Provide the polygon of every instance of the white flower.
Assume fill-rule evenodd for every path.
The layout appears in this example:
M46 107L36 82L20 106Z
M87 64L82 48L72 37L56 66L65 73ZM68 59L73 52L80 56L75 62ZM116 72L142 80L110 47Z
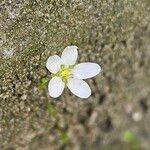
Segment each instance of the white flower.
M72 93L81 98L88 98L91 94L91 90L89 86L83 79L87 79L97 75L101 70L101 68L98 64L89 62L77 64L78 65L75 64L78 56L77 46L67 46L62 53L61 57L57 56L59 55L50 56L47 61L46 66L48 70L52 73L52 78L49 83L48 86L49 95L52 97L56 98L60 96L62 93L66 85L69 88Z

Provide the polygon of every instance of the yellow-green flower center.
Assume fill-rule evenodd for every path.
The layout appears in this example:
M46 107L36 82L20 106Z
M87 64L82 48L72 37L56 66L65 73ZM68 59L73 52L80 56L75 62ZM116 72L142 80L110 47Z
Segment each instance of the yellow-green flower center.
M67 83L67 81L71 76L71 68L63 66L61 66L61 68L59 72L59 75L64 82Z
M65 67L67 66L62 65L60 69L56 74L52 74L52 76L57 76L61 78L66 84L67 82L67 81L72 75L72 70L73 66Z
M68 78L71 74L71 70L68 68L64 68L60 70L60 74L62 78Z

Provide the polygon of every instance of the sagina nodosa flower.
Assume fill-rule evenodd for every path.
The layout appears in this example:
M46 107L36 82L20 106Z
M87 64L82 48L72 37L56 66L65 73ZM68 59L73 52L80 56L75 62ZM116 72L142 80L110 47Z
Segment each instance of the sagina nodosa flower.
M83 63L75 64L78 56L77 46L67 46L62 53L61 57L57 56L59 55L50 56L47 61L46 66L48 70L52 73L52 78L49 83L48 86L49 95L52 97L56 98L59 97L62 93L66 85L69 88L72 93L81 98L88 98L91 94L91 90L89 86L83 79L87 79L96 76L101 71L101 67L97 64L96 63L88 62Z

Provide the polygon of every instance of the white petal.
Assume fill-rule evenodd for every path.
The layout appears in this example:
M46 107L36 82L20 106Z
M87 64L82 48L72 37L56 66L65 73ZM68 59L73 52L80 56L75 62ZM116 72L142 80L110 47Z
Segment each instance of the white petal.
M63 81L62 82L61 78L57 77L53 77L50 81L48 85L48 89L49 93L50 96L55 98L59 97L62 93L64 89L65 85Z
M99 72L100 74L101 68L98 64L94 63L86 62L88 63L81 63L75 66L72 72L74 77L80 79L87 79L97 75Z
M55 56L50 56L47 61L46 66L49 71L53 73L55 73L59 70L62 63L61 58L57 55L53 55Z
M67 66L70 65L74 65L76 62L78 55L77 46L67 46L62 53L62 56L61 56L63 64Z
M71 92L77 96L81 98L88 98L91 94L91 90L89 86L85 81L73 78L71 78L70 80L69 78L67 85Z

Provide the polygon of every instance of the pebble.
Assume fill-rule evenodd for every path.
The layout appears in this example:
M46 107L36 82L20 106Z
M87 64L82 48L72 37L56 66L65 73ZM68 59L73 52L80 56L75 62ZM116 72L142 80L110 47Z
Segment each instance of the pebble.
M133 120L137 122L141 120L142 118L142 113L140 112L136 112L132 114L132 116Z

